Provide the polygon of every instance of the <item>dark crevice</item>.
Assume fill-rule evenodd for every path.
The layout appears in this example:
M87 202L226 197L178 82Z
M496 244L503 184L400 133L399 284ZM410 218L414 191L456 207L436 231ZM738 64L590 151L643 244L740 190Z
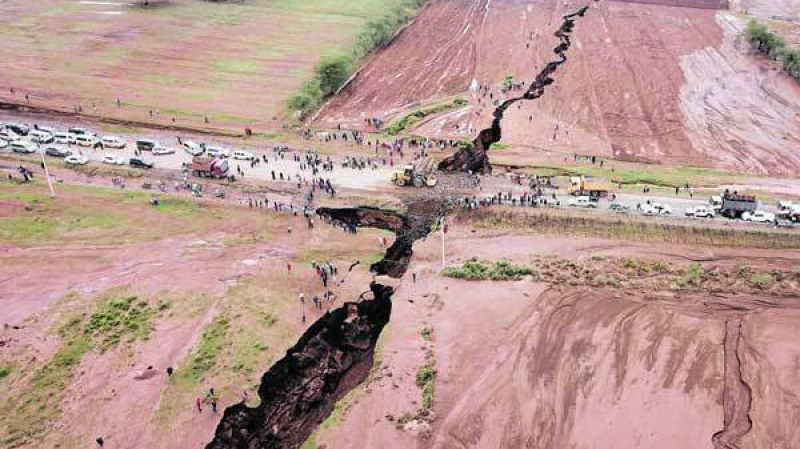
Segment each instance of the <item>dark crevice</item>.
M373 282L369 291L357 302L349 302L327 313L309 327L293 348L262 377L258 393L261 403L258 407L250 408L240 403L227 408L207 449L295 448L300 446L333 410L337 400L366 379L373 365L374 347L383 328L389 321L391 313L393 288Z
M555 34L561 43L552 50L558 55L559 59L551 62L539 73L523 95L507 99L494 110L491 127L481 131L471 144L463 147L454 154L440 162L438 166L438 170L454 172L491 173L492 168L487 154L492 144L499 142L502 136L501 124L505 111L516 102L523 100L535 100L542 96L545 88L554 82L552 76L559 66L567 61L566 52L571 46L570 35L574 27L574 17L583 17L588 9L587 5L576 12L563 16L563 23Z
M743 378L741 358L739 352L742 324L741 320L730 320L725 322L725 335L723 345L724 368L723 391L723 429L715 433L712 437L712 442L714 449L739 449L737 442L752 429L752 420L750 416L750 411L752 403L752 391L749 385Z

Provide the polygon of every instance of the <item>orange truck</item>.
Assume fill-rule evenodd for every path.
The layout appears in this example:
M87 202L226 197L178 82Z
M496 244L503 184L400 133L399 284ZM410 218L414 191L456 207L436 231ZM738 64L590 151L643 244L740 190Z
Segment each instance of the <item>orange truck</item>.
M571 185L569 189L569 194L577 196L605 197L612 191L613 185L607 182L581 176L579 177L571 177L570 179Z

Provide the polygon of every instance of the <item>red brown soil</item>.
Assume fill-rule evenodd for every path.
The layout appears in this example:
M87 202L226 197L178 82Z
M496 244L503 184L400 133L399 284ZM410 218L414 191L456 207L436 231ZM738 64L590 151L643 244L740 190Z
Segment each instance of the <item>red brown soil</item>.
M380 376L366 387L346 413L341 425L320 433L316 442L331 447L349 447L355 436L377 447L498 448L672 448L677 446L712 449L714 435L725 427L730 447L753 449L764 447L793 448L800 439L800 432L790 423L799 419L800 396L795 392L798 325L800 305L798 296L776 300L750 295L682 295L675 299L658 298L658 293L563 285L546 286L535 282L469 282L440 277L440 242L432 238L418 245L410 270L418 273L416 284L406 277L396 292L392 321L382 338L383 369ZM507 259L526 264L536 257L585 261L591 257L635 257L678 264L701 257L708 264L732 268L744 264L765 269L791 270L800 260L800 251L759 251L759 259L750 258L748 250L704 249L645 244L629 244L597 239L530 236L456 229L448 237L448 260L453 263L472 257L487 260ZM415 371L422 363L425 343L418 333L425 324L433 328L438 374L432 423L395 428L396 417L416 410L422 393L414 384ZM752 404L739 400L739 385L751 389ZM752 418L753 428L746 431L747 414Z
M789 81L762 71L744 52L741 46L725 44L717 10L622 2L593 2L586 18L577 24L570 59L542 98L507 111L503 141L536 153L587 154L646 162L716 166L772 173L798 173L800 161L787 150L800 134L795 115L800 112L800 99ZM531 3L508 0L434 0L393 44L372 58L349 87L330 103L317 122L322 126L364 127L364 117L382 117L387 123L411 111L418 104L428 104L449 95L462 95L471 105L426 118L408 133L471 140L475 130L485 128L491 118L491 100L471 90L471 83L492 83L494 99L504 99L498 88L506 74L512 74L517 82L528 82L551 57L556 41L552 35L563 14L579 7L554 1ZM727 66L747 80L726 89ZM702 64L699 70L689 65L690 57L712 57L716 64ZM758 109L769 111L759 117L749 112ZM735 40L735 33L724 39Z

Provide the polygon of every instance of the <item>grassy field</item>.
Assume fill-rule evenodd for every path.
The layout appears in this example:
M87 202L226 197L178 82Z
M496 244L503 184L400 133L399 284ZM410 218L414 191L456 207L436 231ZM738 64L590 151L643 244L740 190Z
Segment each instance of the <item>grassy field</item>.
M306 79L318 57L349 47L364 23L383 14L397 0L354 0L346 2L330 0L249 0L233 3L216 3L197 0L172 0L167 6L148 8L67 0L8 0L0 4L0 38L4 43L0 50L0 69L4 74L0 87L0 99L25 103L24 95L29 93L29 104L71 110L79 103L85 112L120 118L168 123L175 117L177 124L235 128L280 129L280 120L272 120L281 113L286 97Z

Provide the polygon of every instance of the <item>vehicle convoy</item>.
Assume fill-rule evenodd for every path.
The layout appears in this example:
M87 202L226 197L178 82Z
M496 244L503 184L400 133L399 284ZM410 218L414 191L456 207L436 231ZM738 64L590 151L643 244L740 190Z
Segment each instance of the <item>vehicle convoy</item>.
M228 176L229 168L228 160L221 158L214 158L206 156L195 156L189 166L191 173L195 176L202 177L223 178Z
M437 180L433 175L429 175L421 171L418 171L413 164L407 164L402 171L395 171L391 177L391 181L398 186L409 186L420 187L425 186L432 187L436 185Z
M611 184L602 181L584 177L584 176L570 178L571 185L568 191L571 195L576 196L605 197L610 193L613 188Z
M745 212L754 212L758 207L758 202L754 196L746 195L741 195L734 191L733 193L727 192L723 195L719 210L720 214L728 218L741 218Z

